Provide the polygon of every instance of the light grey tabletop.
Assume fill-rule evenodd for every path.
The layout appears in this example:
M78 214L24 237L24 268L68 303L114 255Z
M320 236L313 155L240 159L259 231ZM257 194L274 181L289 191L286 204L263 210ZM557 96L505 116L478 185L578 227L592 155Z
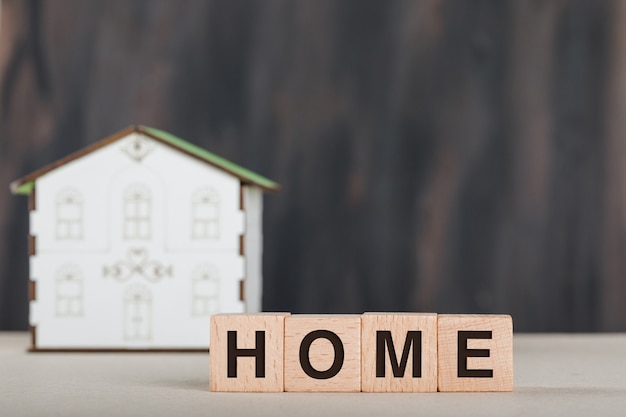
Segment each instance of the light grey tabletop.
M150 353L146 354L94 353L26 353L28 338L27 333L0 333L0 416L148 416L291 416L344 415L385 417L394 415L429 416L582 416L589 417L626 415L626 335L537 335L515 334L514 341L515 388L513 393L418 393L413 394L327 393L291 393L269 394L213 393L208 390L209 363L208 354Z

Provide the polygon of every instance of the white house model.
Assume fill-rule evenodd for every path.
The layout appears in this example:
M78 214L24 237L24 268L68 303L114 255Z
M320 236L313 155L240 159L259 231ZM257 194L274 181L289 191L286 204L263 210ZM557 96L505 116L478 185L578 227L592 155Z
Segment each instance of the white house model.
M31 350L206 350L209 345L210 315L220 312L256 312L261 310L262 268L262 191L278 191L278 184L168 133L148 127L139 126L129 128L11 183L13 193L29 195L30 225L29 249L30 255L30 300Z

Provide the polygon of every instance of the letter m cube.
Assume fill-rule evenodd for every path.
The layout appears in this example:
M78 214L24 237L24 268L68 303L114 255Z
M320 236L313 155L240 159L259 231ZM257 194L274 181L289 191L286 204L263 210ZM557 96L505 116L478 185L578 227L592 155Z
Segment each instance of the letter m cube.
M362 317L362 392L437 392L437 314L431 313L365 313Z

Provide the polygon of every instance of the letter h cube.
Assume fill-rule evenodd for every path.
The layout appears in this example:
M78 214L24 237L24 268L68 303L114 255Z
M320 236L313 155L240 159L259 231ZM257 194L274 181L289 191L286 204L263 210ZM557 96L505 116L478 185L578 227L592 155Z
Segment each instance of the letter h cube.
M289 313L260 313L256 314L219 314L211 317L210 380L210 391L253 392L282 392L284 388L283 368L284 364L284 322Z

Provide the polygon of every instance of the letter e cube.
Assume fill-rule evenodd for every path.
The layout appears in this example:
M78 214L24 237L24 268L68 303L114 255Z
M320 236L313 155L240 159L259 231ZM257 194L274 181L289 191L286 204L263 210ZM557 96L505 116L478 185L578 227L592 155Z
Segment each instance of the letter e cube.
M445 392L454 391L513 391L513 333L512 318L507 315L438 315L438 360L439 364L438 389Z

